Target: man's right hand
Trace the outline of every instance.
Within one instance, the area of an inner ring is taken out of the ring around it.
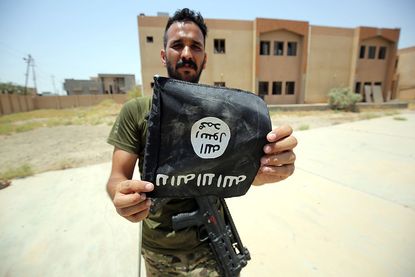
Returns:
[[[154,188],[154,184],[145,181],[133,180],[125,180],[118,183],[115,190],[115,194],[113,199],[113,203],[118,213],[122,216],[128,220],[132,222],[137,222],[141,221],[147,217],[149,212],[149,209],[151,205],[151,200],[146,198],[146,192],[151,192]]]

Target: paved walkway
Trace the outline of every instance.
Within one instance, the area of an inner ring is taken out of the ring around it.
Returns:
[[[399,115],[407,120],[395,120],[391,117],[376,119],[295,133],[300,142],[296,152],[298,157],[296,173],[284,182],[251,189],[246,196],[227,200],[243,242],[250,250],[252,259],[241,276],[415,276],[415,113]],[[0,276],[137,276],[138,238],[138,224],[131,224],[117,215],[105,192],[105,183],[111,166],[107,163],[88,167],[44,173],[30,178],[15,180],[11,186],[0,191]]]

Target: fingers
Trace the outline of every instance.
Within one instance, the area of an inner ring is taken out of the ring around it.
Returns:
[[[290,136],[281,139],[275,142],[267,144],[264,146],[263,150],[266,154],[277,153],[289,150],[291,150],[296,147],[298,142],[296,138],[290,135]]]
[[[154,190],[154,185],[150,183],[141,181],[133,180],[125,180],[127,181],[120,182],[117,186],[113,201],[115,208],[123,208],[133,206],[145,200],[146,197],[144,192],[148,192]]]
[[[261,166],[260,169],[261,172],[266,174],[275,176],[284,177],[286,178],[292,175],[295,169],[295,168],[294,164],[285,164],[287,165],[279,166]]]
[[[154,189],[154,185],[148,182],[135,180],[127,180],[120,182],[117,186],[113,201],[113,203],[117,211],[120,215],[133,222],[137,222],[142,220],[148,215],[151,204],[151,200],[146,198],[145,192],[149,192]]]
[[[261,158],[261,166],[259,170],[259,175],[267,175],[266,177],[262,176],[269,182],[276,182],[287,178],[292,175],[295,169],[294,165],[296,158],[294,151],[287,151],[273,155],[268,155]]]
[[[261,158],[261,165],[275,166],[279,166],[287,164],[292,164],[296,161],[296,156],[294,152],[292,151],[287,151],[273,155],[267,155]]]
[[[293,131],[291,127],[288,125],[282,125],[282,126],[275,128],[267,135],[267,140],[270,142],[275,142],[283,138],[287,137],[291,135]]]
[[[130,216],[124,217],[127,219],[132,222],[137,223],[135,222],[139,222],[143,220],[147,217],[149,213],[149,209],[143,211]]]
[[[144,181],[134,180],[127,180],[120,182],[117,187],[117,191],[118,191],[124,194],[136,192],[149,192],[153,190],[154,189],[154,185],[150,183]]]
[[[133,206],[117,209],[118,213],[125,217],[128,216],[130,216],[138,213],[147,209],[151,206],[151,200],[149,199],[146,200],[141,202]]]
[[[252,185],[257,186],[259,186],[268,183],[273,183],[281,181],[287,178],[293,174],[295,169],[295,168],[294,164],[286,164],[288,165],[276,166],[266,165],[262,165],[259,170]]]
[[[148,199],[146,200],[141,202],[133,206],[122,208],[117,208],[117,211],[120,215],[133,222],[135,222],[139,221],[143,219],[148,215],[149,209],[151,205],[151,201],[152,200]]]
[[[297,146],[297,139],[292,134],[293,130],[289,125],[284,125],[272,130],[267,136],[269,143],[264,146],[263,150],[265,154],[261,159],[261,165],[253,183],[253,185],[262,185],[266,183],[271,183],[278,182],[287,178],[293,174],[295,170],[294,164],[296,159],[293,149]]]
[[[114,205],[117,209],[122,208],[133,206],[145,200],[146,199],[146,195],[144,193],[140,194],[138,193],[124,194],[117,192],[116,193],[113,200]]]
[[[292,129],[289,125],[283,125],[274,129],[267,135],[267,139],[270,143],[266,144],[263,149],[264,153],[269,154],[273,153],[277,153],[289,150],[291,150],[296,147],[297,143],[298,143],[296,139],[292,134],[293,130]]]

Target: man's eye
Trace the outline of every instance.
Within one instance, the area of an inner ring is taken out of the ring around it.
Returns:
[[[172,44],[171,47],[174,49],[178,49],[182,48],[182,44],[180,43],[174,43],[176,44]]]
[[[199,51],[202,50],[202,47],[198,45],[193,45],[192,48]]]

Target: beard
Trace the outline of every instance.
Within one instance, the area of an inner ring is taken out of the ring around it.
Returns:
[[[193,83],[198,83],[205,63],[205,59],[204,59],[202,64],[201,65],[199,71],[197,65],[191,60],[181,60],[174,66],[167,58],[166,62],[167,72],[169,77],[175,79],[186,81]],[[194,75],[184,74],[178,73],[178,69],[183,67],[187,65],[195,70],[196,74]]]

